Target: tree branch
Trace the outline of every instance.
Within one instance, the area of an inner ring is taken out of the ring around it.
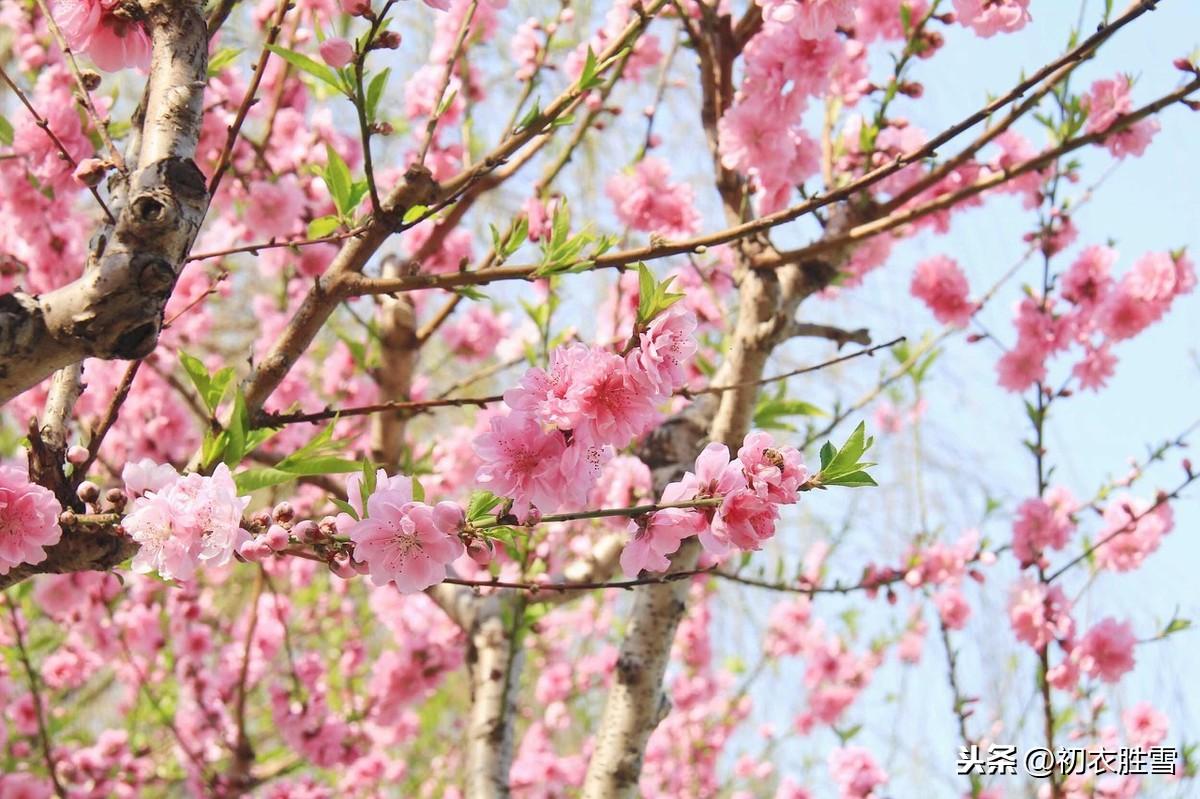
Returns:
[[[135,360],[149,353],[156,346],[164,309],[183,262],[202,221],[208,198],[202,174],[193,161],[199,132],[207,59],[207,35],[197,1],[146,0],[145,7],[153,48],[141,135],[136,137],[137,169],[112,192],[123,200],[114,210],[116,221],[98,231],[82,278],[41,296],[18,291],[0,296],[0,402],[5,402],[60,369],[88,357]]]

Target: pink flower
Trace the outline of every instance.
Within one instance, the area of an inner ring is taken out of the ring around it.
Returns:
[[[642,159],[634,168],[632,175],[616,174],[606,183],[606,194],[614,203],[616,215],[621,222],[637,230],[653,232],[672,238],[686,237],[698,229],[700,218],[694,207],[693,189],[688,183],[670,183],[670,167],[658,158],[648,157]]]
[[[737,491],[747,489],[746,478],[740,462],[736,460],[731,461],[728,448],[722,444],[714,442],[707,445],[697,458],[694,472],[687,472],[680,481],[669,484],[663,491],[663,503],[673,503],[708,497],[727,497]],[[712,526],[718,524],[714,519],[714,511],[706,508],[703,513],[697,511],[694,516],[713,521],[708,524],[701,523],[700,542],[712,554],[721,555],[728,551],[732,542],[728,538],[731,523],[736,532],[753,537],[755,532],[753,523],[755,512],[763,509],[758,504],[744,498],[735,500],[730,505],[730,523],[719,522],[720,533],[715,533]]]
[[[275,182],[259,180],[251,184],[244,215],[244,221],[248,234],[255,240],[284,236],[299,231],[301,224],[301,214],[305,205],[305,196],[294,176],[288,175]]]
[[[848,27],[854,24],[856,6],[860,0],[755,0],[763,9],[763,16],[767,21],[779,23],[796,23],[799,36],[806,39],[821,39],[831,34],[839,27]]]
[[[418,592],[445,579],[445,566],[465,553],[465,549],[457,534],[461,529],[464,517],[462,509],[453,503],[443,502],[434,507],[411,500],[411,480],[398,476],[409,485],[408,489],[379,488],[367,499],[366,518],[352,525],[347,532],[354,545],[354,558],[367,564],[373,583],[381,586],[393,581],[402,593]]]
[[[144,69],[149,66],[151,51],[150,39],[142,23],[130,19],[121,5],[113,0],[56,0],[53,8],[55,18],[70,46],[74,51],[87,52],[100,70],[113,71],[130,66]]]
[[[543,203],[537,196],[531,196],[525,202],[523,206],[528,222],[528,237],[530,241],[537,242],[551,234],[553,214],[557,203],[553,200]]]
[[[1028,11],[1029,0],[953,0],[957,21],[964,26],[970,27],[980,37],[987,38],[998,33],[1011,33],[1021,29],[1030,21],[1031,17]]]
[[[771,434],[761,431],[753,431],[746,436],[738,453],[738,460],[741,464],[750,487],[772,503],[781,504],[793,504],[797,502],[799,488],[807,480],[808,474],[800,453],[793,447],[777,446]]]
[[[1121,75],[1111,79],[1096,80],[1092,85],[1088,94],[1083,99],[1083,104],[1088,113],[1087,133],[1102,133],[1110,128],[1133,109],[1131,93],[1132,79],[1128,76]],[[1106,137],[1103,143],[1114,157],[1122,158],[1128,155],[1141,156],[1160,127],[1155,119],[1144,119]]]
[[[719,149],[722,166],[748,174],[755,169],[759,174],[781,171],[790,163],[793,153],[793,143],[787,133],[793,114],[783,112],[779,99],[758,94],[753,94],[733,105],[725,112],[718,123]]]
[[[537,18],[531,17],[517,27],[510,42],[510,52],[512,60],[518,66],[514,76],[519,80],[524,81],[530,79],[535,73],[542,45],[540,36],[541,24]]]
[[[8,799],[51,799],[54,795],[54,787],[49,780],[29,773],[15,772],[7,775],[0,775],[0,795]]]
[[[933,601],[945,626],[949,629],[959,630],[963,628],[971,613],[971,608],[960,590],[955,587],[947,587],[937,592],[933,597]]]
[[[968,299],[969,288],[965,275],[956,262],[946,256],[937,256],[918,263],[911,285],[911,294],[925,303],[940,323],[963,327],[968,323],[977,306]]]
[[[779,515],[778,505],[748,487],[727,492],[721,504],[709,530],[700,537],[710,551],[716,552],[723,546],[732,545],[744,551],[754,551],[760,548],[762,542],[773,536]]]
[[[1074,631],[1074,623],[1070,614],[1071,604],[1058,585],[1046,586],[1027,577],[1014,587],[1009,607],[1009,618],[1017,638],[1038,650],[1042,649],[1050,642],[1056,640],[1066,641],[1072,638]]]
[[[1131,88],[1133,83],[1128,76],[1119,76],[1112,79],[1105,79],[1094,81],[1082,103],[1088,114],[1086,129],[1088,133],[1098,133],[1107,130],[1121,117],[1132,110]]]
[[[621,553],[620,563],[625,575],[635,579],[641,571],[665,572],[670,564],[667,556],[677,551],[682,541],[698,532],[697,520],[699,515],[688,510],[668,508],[631,521],[628,528],[632,538]]]
[[[878,38],[890,40],[899,40],[905,37],[900,10],[902,6],[907,6],[910,20],[915,24],[928,12],[926,0],[860,0],[854,27],[856,36],[864,43],[869,43]]]
[[[494,352],[497,342],[503,339],[508,331],[510,321],[507,314],[499,315],[488,306],[475,302],[464,314],[442,326],[441,333],[444,341],[451,351],[469,360],[480,359]]]
[[[1166,737],[1169,727],[1169,719],[1148,702],[1142,701],[1122,713],[1122,720],[1126,730],[1126,734],[1131,743],[1138,747],[1146,749],[1159,745]]]
[[[40,564],[46,557],[45,547],[59,543],[61,536],[58,517],[63,509],[51,490],[30,482],[25,471],[11,466],[0,465],[0,574],[6,574],[11,568],[24,564]]]
[[[133,571],[140,573],[158,572],[163,578],[185,581],[192,577],[198,564],[203,561],[212,566],[221,566],[227,563],[238,546],[248,538],[241,528],[241,517],[250,497],[239,497],[229,468],[221,463],[211,476],[189,474],[135,500],[121,525],[140,548],[132,563]]]
[[[1168,503],[1163,502],[1152,509],[1152,502],[1135,499],[1126,492],[1112,497],[1103,514],[1104,526],[1098,535],[1098,543],[1095,554],[1098,567],[1122,572],[1134,570],[1144,562],[1145,558],[1159,547],[1163,536],[1173,529],[1174,521],[1173,511]]]
[[[121,474],[127,496],[132,500],[149,492],[158,492],[179,478],[178,474],[170,464],[158,464],[150,458],[144,458],[139,461],[126,463]]]
[[[828,764],[832,777],[839,787],[841,799],[869,799],[876,796],[875,790],[888,780],[888,775],[877,765],[869,751],[861,747],[850,746],[835,749],[829,753]]]
[[[1013,528],[1013,552],[1024,566],[1035,562],[1046,549],[1060,550],[1065,546],[1074,527],[1070,514],[1075,510],[1077,503],[1065,488],[1059,487],[1049,492],[1046,500],[1037,497],[1026,500],[1019,506]]]
[[[1115,372],[1117,358],[1111,353],[1111,349],[1107,343],[1099,347],[1086,346],[1083,357],[1072,369],[1072,375],[1080,381],[1080,388],[1084,390],[1098,391],[1106,386],[1109,379]]]
[[[661,397],[668,396],[687,382],[687,368],[698,349],[694,336],[697,325],[696,316],[689,311],[677,305],[655,318],[640,336],[640,347],[629,355],[627,359],[631,367],[649,386],[652,392]]]
[[[514,512],[521,518],[527,514],[531,505],[544,512],[552,512],[558,508],[566,491],[565,480],[560,465],[565,448],[563,436],[557,429],[547,432],[530,415],[514,412],[507,415],[491,417],[490,430],[476,438],[472,446],[482,463],[475,476],[479,484],[499,496],[511,497],[514,501]]]
[[[997,365],[1000,386],[1015,393],[1020,393],[1037,383],[1044,380],[1046,376],[1045,361],[1046,353],[1036,344],[1023,339],[1018,339],[1017,345],[998,360]]]
[[[1081,670],[1106,682],[1115,682],[1134,667],[1135,662],[1133,649],[1137,641],[1129,622],[1121,623],[1112,618],[1104,618],[1086,633],[1072,652],[1072,657],[1078,661]]]
[[[338,70],[350,63],[355,55],[354,46],[344,38],[334,37],[322,42],[319,47],[319,52],[325,63]]]
[[[1073,304],[1089,307],[1093,307],[1103,301],[1112,287],[1113,282],[1110,271],[1117,258],[1117,251],[1105,246],[1095,245],[1084,249],[1062,277],[1061,284],[1061,292],[1063,297]]]
[[[588,361],[587,369],[576,377],[577,408],[568,417],[577,445],[598,446],[612,445],[621,448],[627,446],[632,439],[646,431],[657,418],[657,396],[638,379],[641,373],[631,370],[625,359],[607,351],[594,351]]]

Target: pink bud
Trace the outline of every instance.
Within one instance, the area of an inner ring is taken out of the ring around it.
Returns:
[[[82,502],[89,503],[93,503],[99,500],[100,494],[100,489],[96,484],[90,481],[85,481],[78,486],[77,491],[77,495]]]
[[[277,552],[283,550],[288,546],[290,538],[288,531],[282,526],[277,524],[271,525],[264,537],[263,540],[270,549]]]
[[[308,543],[314,542],[320,538],[320,530],[316,522],[309,520],[302,520],[293,527],[292,534],[298,541]]]
[[[293,506],[289,503],[285,501],[277,504],[273,509],[272,514],[275,520],[280,523],[285,523],[289,522],[294,518],[295,514]]]
[[[270,548],[266,546],[263,542],[257,539],[249,539],[241,544],[238,549],[238,553],[246,560],[250,562],[256,562],[260,561],[270,553]]]
[[[66,458],[69,463],[76,465],[81,465],[87,461],[89,453],[87,448],[77,445],[73,445],[67,451]]]
[[[402,40],[400,33],[393,31],[385,31],[376,38],[375,46],[382,49],[397,49],[400,47]]]
[[[486,567],[492,560],[494,553],[493,547],[490,540],[486,539],[473,539],[467,543],[466,551],[469,556],[476,564]]]
[[[73,178],[82,185],[92,187],[100,184],[111,165],[108,161],[95,158],[88,158],[79,162],[73,173]]]
[[[439,502],[435,507],[433,513],[434,523],[439,530],[448,534],[454,534],[462,531],[465,521],[465,513],[460,506],[452,502]]]
[[[370,3],[366,0],[341,0],[341,8],[344,13],[356,16],[360,16],[364,15],[370,11]]]
[[[330,66],[336,69],[346,66],[354,57],[354,47],[346,40],[342,38],[330,38],[321,43],[319,50],[322,59]]]

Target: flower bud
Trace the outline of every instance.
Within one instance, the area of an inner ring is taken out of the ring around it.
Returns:
[[[270,554],[270,548],[259,539],[249,539],[241,544],[238,549],[238,554],[247,561],[252,562],[259,562]]]
[[[341,0],[341,8],[344,13],[355,16],[364,16],[370,12],[371,8],[368,0]]]
[[[105,499],[114,509],[119,510],[124,508],[127,503],[128,499],[124,491],[120,488],[112,488],[107,491],[105,495]]]
[[[74,445],[67,449],[66,457],[67,461],[74,465],[81,465],[88,460],[89,453],[87,448],[78,445]]]
[[[285,501],[277,504],[272,511],[272,516],[277,523],[284,524],[293,520],[295,516],[295,511],[292,505]]]
[[[77,487],[77,495],[82,502],[89,503],[94,503],[98,501],[100,496],[100,489],[96,484],[90,481],[85,481]]]
[[[79,184],[89,187],[95,187],[101,183],[111,165],[108,161],[96,158],[87,158],[79,162],[73,173],[73,177]]]
[[[353,44],[342,38],[336,37],[327,39],[319,45],[319,52],[325,63],[338,70],[350,63],[355,55]]]
[[[277,552],[287,548],[290,541],[290,536],[288,530],[277,524],[273,524],[268,529],[262,540],[271,550]]]
[[[95,71],[88,69],[80,71],[80,77],[83,87],[88,91],[93,91],[99,88],[102,80],[100,74]]]
[[[299,541],[303,543],[311,543],[319,540],[321,536],[319,525],[311,520],[302,520],[295,525],[292,529],[292,535]]]
[[[466,543],[466,549],[468,556],[477,564],[484,567],[488,566],[494,557],[494,550],[491,540],[484,538],[475,538]]]
[[[465,513],[462,507],[452,502],[439,502],[433,509],[433,520],[436,527],[441,531],[448,534],[456,534],[462,530],[465,524]]]
[[[382,49],[397,49],[400,47],[402,40],[400,33],[393,31],[384,31],[375,39],[375,47]]]

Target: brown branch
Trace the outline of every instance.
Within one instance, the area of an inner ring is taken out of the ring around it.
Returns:
[[[52,750],[45,715],[45,708],[40,689],[38,675],[31,662],[25,643],[20,616],[12,599],[7,597],[3,599],[8,607],[17,647],[17,652],[26,674],[34,709],[36,723],[41,751],[55,794],[62,799],[66,799],[67,795],[57,773],[57,765]]]
[[[113,191],[121,196],[115,224],[106,226],[93,239],[93,249],[82,278],[38,297],[20,291],[0,296],[0,402],[7,401],[58,369],[88,357],[134,360],[150,352],[156,345],[166,302],[202,219],[207,200],[202,174],[193,162],[199,131],[206,66],[206,36],[198,2],[147,1],[146,8],[153,49],[143,123],[129,145],[138,152],[136,170]]]

